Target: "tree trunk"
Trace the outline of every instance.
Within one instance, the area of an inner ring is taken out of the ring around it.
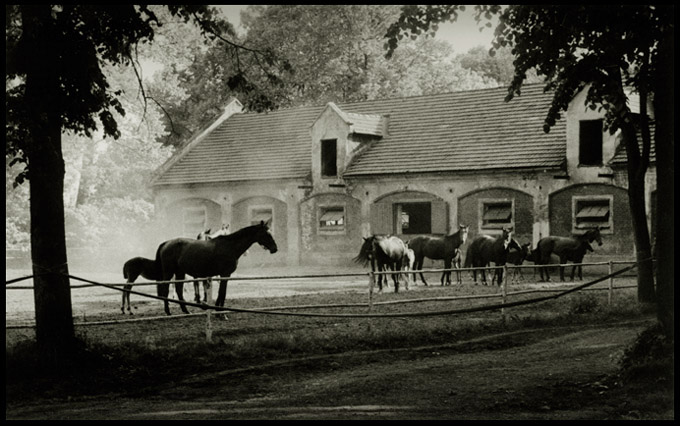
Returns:
[[[640,154],[635,129],[631,122],[622,126],[622,136],[627,155],[628,185],[628,195],[636,249],[636,259],[639,263],[637,267],[638,285],[638,301],[642,303],[651,303],[655,301],[654,279],[651,246],[647,221],[645,203],[645,185],[646,161],[640,161]]]
[[[64,186],[64,164],[61,146],[60,83],[53,68],[58,62],[60,44],[49,4],[37,6],[21,6],[24,38],[30,46],[31,58],[27,59],[26,88],[25,98],[29,127],[29,138],[26,152],[29,162],[31,237],[31,252],[34,277],[34,293],[36,324],[36,340],[43,360],[49,362],[64,359],[74,347],[75,339],[72,316],[69,279],[62,274],[68,274],[65,235],[63,190]]]
[[[655,140],[657,179],[657,227],[655,247],[655,256],[657,260],[657,281],[658,319],[667,337],[674,338],[674,158],[674,89],[674,28],[670,26],[661,40],[658,47],[657,76],[654,80],[655,84],[654,108],[656,121]],[[673,13],[672,7],[666,13]]]

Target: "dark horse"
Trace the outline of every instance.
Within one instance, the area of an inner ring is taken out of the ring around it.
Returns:
[[[512,249],[521,251],[522,249],[518,242],[512,238],[512,229],[503,229],[502,234],[497,237],[493,237],[488,235],[481,235],[475,238],[468,247],[465,259],[465,267],[486,267],[493,261],[496,267],[506,265],[508,252]],[[501,285],[503,277],[503,270],[499,269],[492,279],[492,285],[498,276],[498,285]],[[487,283],[485,270],[481,270],[482,282],[485,286]],[[477,270],[473,270],[473,279],[476,285],[477,279]]]
[[[197,240],[206,240],[214,238],[221,235],[228,235],[228,225],[223,225],[222,228],[214,233],[212,233],[210,228],[202,232],[197,235]],[[203,281],[204,297],[203,302],[208,304],[212,304],[212,295],[211,280],[207,279]],[[194,299],[196,303],[201,303],[200,293],[199,282],[194,282],[195,297]]]
[[[456,256],[456,249],[466,242],[469,228],[468,226],[460,225],[458,231],[452,234],[441,237],[419,236],[412,239],[408,242],[409,248],[413,249],[415,256],[414,270],[422,270],[425,257],[435,260],[444,260],[444,269],[451,269],[454,257]],[[446,285],[451,285],[451,272],[447,271],[442,274],[441,281],[441,285],[444,285],[446,279]],[[424,277],[422,272],[420,272],[421,279],[425,285],[428,285]],[[416,276],[414,272],[414,284],[416,280]]]
[[[277,245],[269,232],[268,223],[261,223],[243,228],[231,234],[219,236],[209,240],[197,240],[186,238],[178,238],[166,241],[158,247],[156,258],[156,263],[161,265],[162,273],[162,281],[168,281],[174,276],[176,280],[183,280],[186,274],[196,278],[220,276],[221,278],[216,305],[222,307],[225,301],[227,288],[227,278],[235,271],[240,257],[252,244],[257,243],[269,250],[272,254],[277,252]],[[157,284],[158,295],[167,298],[169,291],[169,283]],[[183,283],[175,283],[175,287],[178,298],[183,301]],[[168,304],[165,300],[165,313],[170,315]],[[188,313],[185,304],[180,304],[183,313]]]
[[[132,288],[135,281],[140,275],[145,278],[152,281],[159,280],[162,274],[160,269],[154,260],[149,259],[142,257],[135,257],[125,262],[123,269],[123,275],[129,284],[125,285],[122,294],[122,301],[121,310],[124,315],[125,311],[125,305],[127,300],[127,308],[129,313],[132,314],[130,306],[130,291]]]
[[[590,229],[583,234],[574,238],[570,237],[549,236],[543,238],[538,242],[535,255],[536,265],[548,265],[550,262],[550,258],[553,253],[558,256],[560,260],[559,264],[566,264],[567,261],[577,257],[576,252],[582,251],[585,256],[585,251],[582,242],[585,241],[591,243],[596,240],[601,247],[602,242],[599,225],[598,227]],[[539,267],[542,282],[544,269],[545,269],[545,281],[550,281],[549,273],[547,268]],[[560,266],[560,275],[561,281],[564,281],[564,267]]]
[[[359,253],[353,260],[365,266],[370,262],[373,272],[376,272],[376,262],[378,271],[386,271],[388,266],[392,271],[400,271],[408,249],[405,243],[399,238],[395,236],[373,235],[365,239]],[[394,282],[395,293],[397,293],[399,288],[399,274],[391,274]],[[382,291],[383,274],[378,274],[378,281],[379,291]],[[408,280],[405,278],[406,288],[408,291]],[[387,277],[384,276],[385,283],[387,286]]]

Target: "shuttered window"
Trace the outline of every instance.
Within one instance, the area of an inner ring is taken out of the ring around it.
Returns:
[[[320,207],[319,212],[319,231],[329,231],[331,232],[344,231],[346,222],[345,215],[345,210],[343,206],[331,206],[329,207]]]
[[[387,202],[379,202],[372,205],[370,212],[371,234],[394,234],[405,235],[428,234],[446,234],[448,226],[448,216],[447,203],[439,200],[431,201]]]
[[[610,228],[612,224],[611,217],[611,199],[607,198],[603,198],[601,199],[575,199],[575,205],[574,220],[576,228],[587,228],[597,226],[604,228]]]
[[[512,201],[482,201],[482,207],[481,224],[482,229],[499,229],[513,226],[513,205]]]

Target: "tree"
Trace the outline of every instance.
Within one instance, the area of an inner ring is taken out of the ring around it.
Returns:
[[[659,283],[656,296],[660,321],[669,337],[673,332],[673,307],[669,300],[673,294],[672,260],[667,255],[673,252],[671,236],[673,228],[672,207],[667,201],[672,199],[673,166],[672,157],[674,138],[672,110],[673,102],[668,94],[673,84],[673,37],[674,33],[673,6],[635,5],[598,5],[510,6],[504,9],[495,5],[476,7],[477,19],[490,18],[494,14],[501,14],[496,30],[493,51],[505,46],[512,46],[515,57],[515,72],[506,101],[520,92],[528,70],[535,68],[539,74],[545,76],[546,88],[554,93],[553,101],[545,119],[544,130],[548,132],[575,94],[588,86],[587,105],[594,109],[602,107],[605,111],[605,124],[611,133],[620,131],[627,155],[629,205],[633,221],[638,263],[638,300],[651,303],[655,298],[651,248],[644,204],[644,176],[648,168],[651,140],[646,106],[648,98],[653,95],[656,115],[656,135],[658,196],[659,230],[657,243],[659,258]],[[439,22],[455,19],[463,6],[447,5],[443,6],[405,6],[399,20],[388,30],[386,47],[390,55],[405,35],[426,31]],[[640,96],[641,114],[633,114],[628,105],[623,86],[632,87]],[[637,139],[638,129],[642,138],[641,145]]]
[[[36,323],[36,338],[40,352],[46,361],[64,359],[75,347],[65,238],[63,193],[65,168],[62,150],[62,133],[69,131],[89,136],[101,125],[103,136],[117,138],[120,134],[114,113],[125,114],[117,93],[112,93],[102,69],[102,63],[130,65],[134,63],[134,49],[138,44],[153,41],[154,29],[161,23],[147,6],[119,5],[6,5],[6,156],[13,164],[24,164],[24,169],[17,178],[17,183],[29,180],[31,235],[31,255],[33,264]],[[186,6],[170,5],[168,10],[187,21],[192,20],[206,33],[219,34],[226,25],[214,19],[214,11],[205,6],[195,5]]]
[[[470,49],[465,53],[457,55],[457,60],[459,60],[462,67],[476,72],[485,77],[493,79],[503,86],[508,86],[512,81],[515,70],[513,62],[514,58],[510,47],[502,47],[495,50],[492,56],[488,49],[480,45]],[[541,81],[534,70],[530,70],[527,74],[526,83],[537,83]]]

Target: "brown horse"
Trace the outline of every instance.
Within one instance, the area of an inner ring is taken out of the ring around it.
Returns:
[[[216,305],[222,307],[225,301],[227,288],[227,279],[236,269],[240,257],[252,244],[257,243],[267,249],[273,254],[277,252],[277,245],[269,232],[268,223],[262,223],[243,228],[231,234],[219,236],[209,240],[197,240],[186,238],[178,238],[167,241],[159,246],[156,256],[156,263],[161,265],[162,273],[162,281],[168,281],[174,276],[176,280],[183,280],[186,274],[196,278],[220,276],[221,278]],[[158,295],[167,299],[169,291],[169,284],[157,284]],[[175,283],[175,287],[178,298],[183,302],[183,283]],[[164,301],[166,315],[170,315],[168,302]],[[188,313],[185,305],[180,303],[181,308],[184,313]]]
[[[581,242],[585,241],[591,243],[596,240],[600,246],[603,244],[600,232],[600,227],[588,229],[585,233],[574,238],[570,237],[549,236],[541,239],[537,245],[535,257],[537,265],[548,265],[550,262],[550,257],[553,253],[559,257],[559,263],[564,264],[572,258],[577,257],[579,251],[583,251],[584,256],[586,250]],[[548,268],[539,267],[542,282],[544,280],[543,275],[545,269],[545,281],[550,281]],[[560,265],[560,279],[564,282],[564,267]]]
[[[125,285],[122,294],[122,301],[121,310],[124,315],[125,311],[125,305],[127,301],[127,309],[130,315],[132,313],[130,303],[130,292],[136,279],[140,276],[152,281],[159,280],[161,276],[161,272],[154,260],[141,257],[135,257],[125,262],[123,269],[123,275],[129,284]]]
[[[467,250],[465,261],[465,267],[486,267],[493,261],[496,267],[506,265],[508,252],[512,249],[520,251],[521,247],[517,241],[512,238],[512,228],[508,229],[503,229],[502,234],[497,237],[493,237],[488,235],[481,235],[475,238],[469,246]],[[497,268],[492,280],[492,286],[497,277],[498,279],[498,285],[501,285],[503,277],[503,269]],[[485,270],[481,270],[482,284],[487,285]],[[476,285],[477,275],[477,271],[473,270],[473,279]]]
[[[376,272],[376,262],[378,271],[386,271],[387,267],[394,271],[400,271],[405,257],[407,256],[407,246],[401,239],[395,236],[373,235],[365,239],[359,253],[353,260],[365,266],[370,262],[373,272]],[[399,274],[392,274],[395,288],[395,293],[397,293],[399,288]],[[383,274],[378,274],[378,283],[379,291],[382,291]],[[384,279],[387,286],[387,278],[385,275]],[[406,281],[406,288],[408,291],[408,281]]]
[[[441,237],[419,236],[412,239],[408,242],[409,247],[414,250],[415,258],[414,270],[422,270],[425,257],[435,260],[444,260],[444,269],[451,269],[454,258],[456,254],[455,250],[466,242],[469,229],[469,227],[461,224],[458,231],[452,234]],[[451,285],[451,272],[447,271],[442,274],[441,281],[441,285]],[[425,285],[428,285],[424,277],[422,272],[420,272],[421,279]],[[416,276],[414,272],[414,284],[416,281]]]

